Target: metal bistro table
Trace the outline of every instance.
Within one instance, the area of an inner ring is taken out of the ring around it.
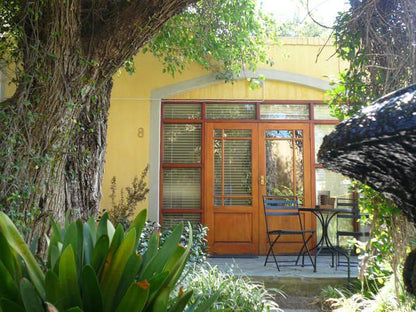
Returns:
[[[345,252],[341,249],[333,245],[330,239],[328,231],[330,223],[335,216],[340,213],[351,213],[351,209],[343,208],[334,208],[331,206],[324,205],[322,206],[317,206],[314,208],[304,207],[300,207],[299,210],[301,212],[310,212],[315,215],[321,226],[322,230],[322,235],[320,239],[314,247],[309,250],[316,250],[315,255],[315,265],[317,262],[317,257],[322,251],[325,247],[331,253],[332,257],[332,268],[334,265],[334,254],[339,253],[344,254]],[[350,278],[350,269],[348,264],[348,281]]]

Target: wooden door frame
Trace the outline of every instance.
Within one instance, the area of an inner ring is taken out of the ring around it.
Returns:
[[[258,246],[259,234],[258,227],[259,217],[258,194],[258,123],[213,122],[205,123],[205,162],[206,160],[205,169],[205,218],[206,224],[209,229],[208,233],[209,253],[214,254],[238,254],[242,255],[247,254],[258,254]],[[252,130],[252,153],[251,157],[252,165],[252,205],[250,208],[241,206],[215,208],[213,201],[214,173],[213,144],[210,143],[214,140],[212,133],[216,129],[248,129]],[[251,214],[252,221],[251,238],[251,243],[234,243],[216,242],[215,237],[214,214],[233,214],[231,213]]]
[[[259,177],[262,176],[266,177],[266,144],[265,130],[303,130],[304,132],[303,142],[304,176],[304,207],[311,207],[315,204],[314,187],[314,174],[312,174],[313,165],[312,158],[314,155],[312,147],[311,132],[311,127],[309,122],[295,122],[272,122],[270,123],[259,123],[259,131],[258,129],[259,138],[258,142],[259,150],[258,154],[259,156]],[[267,239],[263,208],[262,195],[266,195],[266,184],[262,185],[259,185],[259,205],[262,216],[259,219],[259,254],[265,253],[266,251],[262,241]],[[316,225],[316,221],[312,214],[309,213],[304,215],[305,224],[303,225],[308,229],[315,229]],[[309,244],[314,245],[316,240],[315,236]]]

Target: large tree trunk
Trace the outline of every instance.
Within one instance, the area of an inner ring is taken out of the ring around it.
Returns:
[[[165,22],[193,0],[103,1],[81,0],[62,1],[33,1],[21,13],[23,34],[19,42],[22,54],[22,75],[18,77],[18,86],[15,95],[1,105],[0,118],[1,157],[0,170],[0,208],[7,211],[15,221],[23,220],[20,225],[29,230],[25,233],[28,241],[38,236],[41,241],[39,250],[45,250],[44,236],[50,229],[50,218],[62,223],[68,210],[72,217],[85,219],[97,213],[100,200],[106,142],[107,116],[109,107],[113,75],[128,58],[132,57]]]
[[[69,156],[66,163],[66,183],[65,187],[66,201],[65,211],[70,212],[71,219],[79,219],[86,220],[91,216],[95,217],[99,209],[99,204],[101,196],[101,182],[103,178],[106,146],[107,120],[107,115],[110,103],[110,94],[112,87],[112,82],[110,79],[99,94],[96,101],[92,101],[86,106],[79,119],[79,123],[80,127],[75,135],[74,146],[74,151]]]

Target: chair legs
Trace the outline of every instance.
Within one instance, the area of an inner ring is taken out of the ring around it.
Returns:
[[[303,244],[298,254],[294,264],[297,266],[301,256],[302,256],[302,268],[304,265],[304,260],[305,254],[307,254],[310,260],[314,270],[315,273],[316,271],[316,258],[314,262],[310,250],[307,244],[313,236],[314,235],[311,235],[306,239],[303,236]],[[277,235],[277,236],[272,242],[269,236],[268,238],[269,244],[270,246],[265,259],[264,265],[265,267],[268,262],[269,256],[272,255],[278,271],[280,271],[280,269],[276,254],[275,254],[273,249],[277,241],[280,237],[280,235]],[[291,261],[283,261],[286,262],[290,262],[294,263]]]
[[[348,251],[345,250],[340,247],[338,247],[338,250],[336,258],[336,268],[337,270],[339,265],[340,266],[346,264],[347,267],[347,273],[348,283],[350,283],[351,275],[351,265],[355,263],[351,261],[351,256]],[[342,256],[344,256],[346,259],[346,263],[345,262],[341,263],[340,258]]]
[[[268,262],[268,260],[270,253],[271,253],[274,259],[274,261],[279,272],[280,270],[277,259],[276,255],[274,253],[273,248],[277,241],[280,237],[280,235],[278,235],[273,241],[272,243],[269,235],[268,237],[269,245],[270,245],[265,261],[264,265],[265,267]]]
[[[304,266],[304,261],[305,253],[307,254],[310,260],[314,270],[315,273],[316,271],[316,256],[315,258],[315,262],[313,259],[308,246],[308,242],[310,241],[313,236],[313,234],[312,234],[305,240],[304,236],[303,239],[303,241],[304,243],[298,255],[298,257],[296,261],[296,265],[297,264],[299,260],[301,255],[302,255],[302,266]],[[303,250],[306,249],[306,251]]]

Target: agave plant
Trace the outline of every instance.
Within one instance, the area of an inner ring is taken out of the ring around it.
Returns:
[[[52,220],[52,233],[49,240],[46,274],[44,273],[11,221],[6,214],[0,212],[0,312],[42,312],[46,311],[75,312],[138,312],[142,311],[169,312],[183,311],[192,295],[192,291],[178,294],[176,298],[169,300],[173,288],[182,272],[192,244],[192,235],[190,235],[189,244],[185,247],[179,244],[183,228],[183,223],[176,227],[163,245],[159,247],[159,236],[157,232],[153,233],[149,240],[147,251],[142,256],[136,253],[141,233],[148,213],[142,210],[125,233],[121,225],[115,229],[105,213],[97,226],[92,217],[86,224],[79,221],[65,224],[63,231]],[[204,303],[188,307],[186,311],[205,311],[216,298],[212,298]]]

